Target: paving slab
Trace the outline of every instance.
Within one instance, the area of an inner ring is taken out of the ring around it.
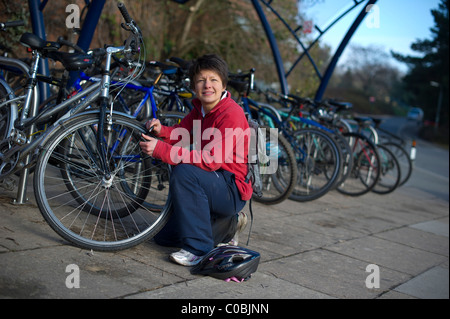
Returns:
[[[449,242],[448,237],[444,236],[437,235],[433,233],[426,231],[419,230],[414,227],[410,226],[411,227],[402,227],[397,229],[384,232],[376,234],[375,236],[381,238],[408,246],[448,257],[449,255]]]
[[[422,299],[449,299],[449,270],[441,267],[434,267],[418,276],[399,286],[394,289],[395,291]]]
[[[370,273],[365,270],[370,263],[353,258],[350,258],[341,254],[322,249],[318,249],[282,259],[265,263],[261,267],[262,272],[271,274],[276,277],[323,293],[337,298],[348,299],[356,299],[361,298],[366,299],[375,298],[378,296],[412,277],[403,273],[381,267],[380,272],[380,288],[375,288],[369,289],[366,285],[366,280]]]
[[[347,256],[372,264],[402,272],[410,275],[415,276],[432,267],[440,264],[447,260],[449,256],[444,256],[422,250],[373,236],[351,240],[326,247],[326,249]]]
[[[444,236],[448,238],[449,236],[449,226],[448,222],[446,223],[440,221],[432,220],[433,221],[428,221],[412,225],[410,227],[418,229],[432,233],[438,235]]]
[[[184,280],[177,276],[118,254],[108,253],[91,252],[68,246],[57,246],[2,254],[0,261],[1,274],[0,279],[0,298],[114,298],[141,291],[158,288],[162,286]],[[78,274],[78,279],[72,277]],[[77,273],[73,267],[77,267]],[[78,281],[79,287],[75,286]]]
[[[242,283],[232,282],[225,283],[221,280],[216,279],[208,276],[193,280],[175,284],[155,290],[145,292],[125,297],[128,299],[168,299],[233,299],[273,299],[274,295],[279,299],[334,299],[330,296],[322,293],[302,286],[261,272],[254,273],[251,279]]]

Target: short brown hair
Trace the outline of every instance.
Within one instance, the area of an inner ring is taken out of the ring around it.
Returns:
[[[193,61],[193,62],[189,70],[189,76],[191,84],[191,88],[195,88],[194,87],[195,76],[199,74],[202,70],[208,70],[216,72],[220,78],[225,88],[228,81],[228,66],[226,62],[219,55],[215,54],[205,54],[197,59]]]

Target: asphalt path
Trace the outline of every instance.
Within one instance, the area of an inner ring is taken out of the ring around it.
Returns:
[[[405,185],[410,186],[429,193],[449,202],[449,150],[421,139],[417,136],[421,126],[417,122],[401,117],[390,117],[383,120],[382,127],[383,128],[403,138],[406,142],[406,147],[409,152],[413,140],[416,141],[416,157],[414,161],[414,166],[412,176]]]

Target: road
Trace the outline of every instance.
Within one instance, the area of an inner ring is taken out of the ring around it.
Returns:
[[[399,117],[385,118],[382,124],[382,128],[386,129],[400,136],[408,141],[409,146],[412,140],[416,140],[416,158],[414,162],[414,169],[411,177],[405,185],[411,186],[434,195],[449,202],[449,151],[431,143],[418,138],[418,132],[420,128],[415,121],[409,121],[405,118]]]

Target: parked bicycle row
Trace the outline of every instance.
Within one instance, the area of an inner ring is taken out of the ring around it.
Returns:
[[[370,191],[380,194],[389,194],[408,180],[412,171],[415,148],[411,145],[411,154],[399,142],[405,143],[401,138],[382,129],[383,139],[379,138],[381,120],[370,118],[354,117],[350,120],[340,114],[353,108],[351,104],[331,100],[317,101],[292,95],[285,95],[271,91],[259,92],[258,101],[251,98],[254,74],[254,69],[248,73],[235,76],[229,84],[239,93],[239,100],[246,111],[263,124],[278,129],[280,136],[287,140],[294,154],[297,167],[297,176],[294,181],[295,186],[288,198],[299,201],[307,201],[319,198],[331,190],[336,190],[343,194],[354,196],[363,195]],[[279,185],[280,181],[277,176],[268,176],[267,188]],[[290,162],[279,160],[281,166]],[[259,102],[261,93],[264,97],[264,102]],[[289,153],[284,152],[286,159]]]
[[[132,247],[154,236],[167,223],[171,210],[169,191],[170,165],[144,154],[139,145],[143,133],[148,134],[144,124],[150,118],[157,118],[167,126],[177,124],[192,108],[191,100],[194,96],[188,77],[189,62],[175,57],[166,62],[145,61],[144,42],[138,25],[130,17],[123,4],[118,5],[126,23],[122,27],[130,33],[123,46],[107,46],[85,52],[74,44],[63,39],[53,42],[44,40],[31,33],[22,34],[21,44],[31,49],[32,57],[28,62],[0,55],[0,184],[9,189],[18,188],[18,198],[24,196],[28,175],[33,172],[33,186],[37,204],[44,218],[57,233],[70,242],[83,248],[107,251]],[[229,74],[228,88],[250,118],[266,128],[265,154],[276,161],[260,163],[261,169],[276,162],[276,167],[267,174],[262,174],[262,196],[254,199],[265,204],[276,204],[288,198],[302,202],[318,199],[334,189],[349,196],[359,196],[371,191],[381,194],[388,194],[405,183],[411,174],[412,164],[410,155],[400,144],[380,142],[379,127],[371,126],[368,119],[355,118],[353,123],[340,116],[341,112],[351,107],[349,103],[339,103],[331,100],[319,102],[296,96],[264,91],[265,101],[251,97],[256,91],[254,84],[255,70],[251,69],[248,73]],[[46,77],[37,73],[40,59],[51,59],[60,63],[60,71]],[[40,104],[38,85],[41,81],[50,84],[53,95]],[[0,23],[1,29],[18,26],[20,22]],[[68,46],[72,52],[61,51]]]

